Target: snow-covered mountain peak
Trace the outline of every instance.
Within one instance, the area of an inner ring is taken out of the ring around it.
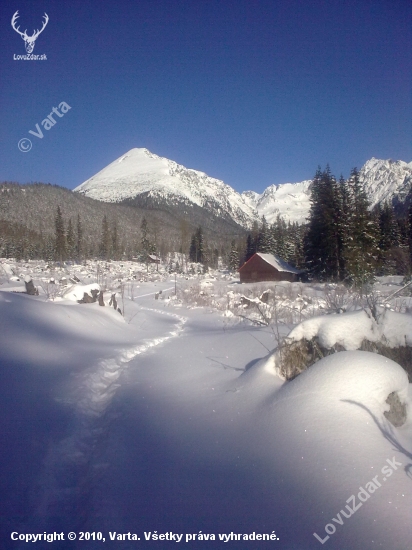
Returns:
[[[210,211],[214,215],[224,217],[244,227],[251,225],[257,218],[257,213],[243,199],[240,194],[222,181],[209,176],[203,172],[187,168],[173,161],[154,154],[144,148],[133,148],[74,190],[95,199],[110,202],[119,202],[145,194],[157,201],[168,202],[174,204],[188,205],[193,204]]]
[[[298,183],[273,184],[264,190],[263,194],[258,194],[252,191],[241,193],[245,201],[252,207],[256,208],[260,217],[265,216],[267,223],[273,223],[279,215],[288,221],[293,222],[303,223],[307,217],[310,205],[310,192],[309,188],[312,180],[306,180]]]

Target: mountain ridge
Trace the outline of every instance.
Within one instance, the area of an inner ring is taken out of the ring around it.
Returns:
[[[172,211],[177,215],[180,213],[194,216],[208,225],[213,225],[214,220],[221,219],[234,227],[249,228],[264,215],[268,223],[273,223],[279,215],[287,221],[301,223],[305,222],[309,212],[311,179],[300,182],[271,185],[260,194],[253,191],[245,191],[241,194],[222,181],[209,176],[205,172],[187,168],[173,161],[157,155],[144,148],[134,148],[111,163],[96,174],[74,189],[74,191],[101,201],[134,204],[148,208]],[[372,206],[389,200],[402,207],[405,203],[412,185],[412,162],[376,159],[372,156],[358,172]]]

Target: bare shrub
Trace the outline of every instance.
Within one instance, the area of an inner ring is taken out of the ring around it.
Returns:
[[[287,380],[291,380],[297,376],[302,372],[324,357],[343,350],[342,346],[338,344],[329,350],[322,347],[316,338],[310,340],[302,339],[298,341],[292,341],[286,337],[280,344],[277,351],[279,370],[280,375]]]
[[[10,279],[8,274],[5,268],[0,263],[0,284],[1,284],[3,277],[8,283]]]
[[[43,291],[46,296],[47,299],[53,301],[58,297],[61,297],[62,294],[60,285],[56,284],[53,279],[49,279],[51,280],[47,282],[45,281],[41,282],[39,286]]]
[[[324,296],[325,301],[326,305],[328,311],[332,313],[342,313],[357,306],[359,301],[359,295],[355,293],[342,284],[337,285],[333,288],[329,288],[325,291]]]

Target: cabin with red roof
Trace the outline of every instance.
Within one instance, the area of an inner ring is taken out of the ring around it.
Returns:
[[[293,282],[298,280],[298,277],[301,272],[297,269],[293,267],[283,260],[278,257],[271,254],[256,253],[239,269],[240,281],[241,283],[245,283],[269,281],[288,281]]]

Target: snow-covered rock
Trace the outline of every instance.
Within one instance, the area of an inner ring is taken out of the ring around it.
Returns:
[[[71,287],[63,294],[63,298],[67,300],[78,302],[78,301],[83,299],[85,293],[92,297],[92,291],[96,292],[95,293],[100,291],[100,285],[96,283],[91,284],[87,285],[78,284]]]

